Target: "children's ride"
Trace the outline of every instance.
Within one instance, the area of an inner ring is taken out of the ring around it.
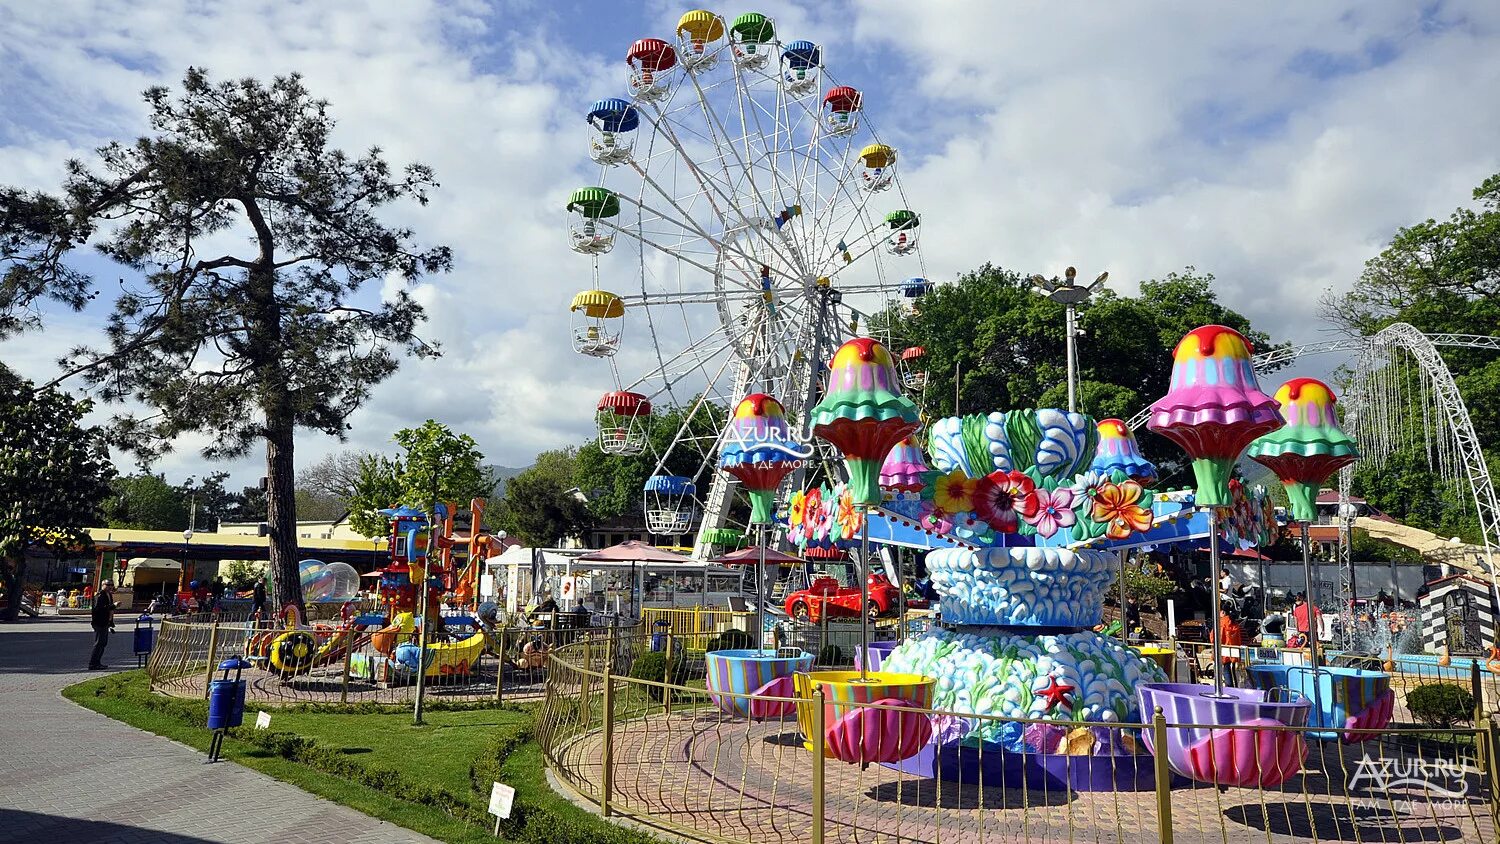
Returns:
[[[896,610],[899,598],[898,590],[883,574],[873,573],[867,577],[867,590],[843,586],[835,577],[825,576],[814,578],[807,588],[788,594],[783,603],[787,615],[802,622],[820,625],[825,619],[860,618],[862,610],[871,617],[888,615]]]

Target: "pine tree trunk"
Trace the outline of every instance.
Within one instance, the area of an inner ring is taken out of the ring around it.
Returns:
[[[266,443],[267,451],[267,514],[269,553],[269,568],[279,608],[294,604],[302,618],[306,618],[298,567],[298,542],[295,507],[293,426],[289,420],[268,419]]]
[[[0,576],[4,581],[5,593],[7,597],[7,605],[0,613],[0,621],[13,622],[18,620],[22,596],[21,587],[23,582],[25,561],[23,557],[19,559],[9,559],[0,561]]]

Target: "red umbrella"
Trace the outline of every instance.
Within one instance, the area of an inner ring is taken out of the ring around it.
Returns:
[[[627,562],[692,563],[692,559],[685,555],[661,549],[638,540],[629,540],[616,545],[586,553],[576,559],[581,562]]]
[[[759,548],[753,547],[725,554],[709,561],[713,563],[723,565],[755,564],[761,561],[761,553]],[[767,548],[764,553],[764,561],[768,563],[785,564],[799,564],[805,561],[802,558]]]

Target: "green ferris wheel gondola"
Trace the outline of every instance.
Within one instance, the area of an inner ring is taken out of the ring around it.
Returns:
[[[885,221],[893,231],[912,229],[919,227],[920,219],[917,214],[909,210],[901,209],[890,213],[885,217]]]
[[[774,23],[763,14],[755,12],[749,12],[740,15],[734,19],[730,26],[730,30],[739,42],[745,44],[763,44],[772,41],[775,37]]]
[[[584,217],[596,219],[617,216],[620,212],[620,203],[618,195],[606,188],[598,187],[586,187],[575,190],[571,195],[566,210],[580,213]]]

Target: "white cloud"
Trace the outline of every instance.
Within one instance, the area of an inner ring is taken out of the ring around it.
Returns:
[[[1485,175],[1500,169],[1494,138],[1500,133],[1500,15],[1492,3],[1445,4],[1425,17],[1402,2],[1289,6],[895,3],[866,0],[852,4],[766,4],[786,38],[806,36],[824,43],[838,78],[874,91],[866,106],[885,138],[902,147],[904,192],[922,216],[928,273],[940,281],[988,260],[1025,270],[1108,269],[1121,287],[1192,264],[1219,275],[1221,299],[1288,337],[1314,340],[1319,329],[1313,304],[1325,287],[1344,288],[1397,226],[1451,209]],[[638,31],[602,32],[590,28],[594,6],[578,14],[529,3],[519,11],[473,3],[199,3],[56,0],[11,6],[0,20],[0,79],[12,123],[0,136],[0,183],[54,186],[64,158],[144,129],[141,88],[175,82],[188,64],[206,65],[217,78],[301,72],[340,122],[335,142],[354,151],[378,142],[394,164],[424,160],[443,182],[427,208],[392,208],[391,218],[456,251],[455,272],[425,281],[415,293],[432,316],[422,335],[445,345],[442,360],[407,363],[352,420],[351,446],[388,449],[391,431],[431,416],[473,434],[495,462],[524,464],[538,449],[575,442],[590,431],[593,402],[612,383],[607,367],[569,351],[566,301],[591,283],[589,261],[566,249],[562,204],[569,190],[596,178],[584,155],[581,105],[623,87],[623,46],[637,36],[667,37],[683,6],[652,0]],[[49,331],[0,347],[7,361],[44,376],[60,350],[97,330],[97,317],[56,316]],[[627,382],[656,358],[637,319],[618,364]],[[638,271],[617,260],[602,264],[606,286],[639,290]],[[205,471],[186,441],[163,468],[174,475]],[[337,445],[321,437],[303,436],[298,461],[307,464]],[[246,484],[260,474],[258,458],[233,467]]]

